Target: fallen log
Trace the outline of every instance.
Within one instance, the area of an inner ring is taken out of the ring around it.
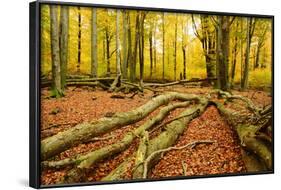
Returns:
[[[114,91],[119,87],[121,86],[121,76],[123,75],[120,74],[118,75],[117,75],[113,82],[108,90],[109,92],[113,92]]]
[[[76,145],[80,143],[86,142],[88,140],[105,133],[116,128],[128,125],[136,122],[146,117],[150,113],[156,109],[160,106],[168,103],[173,100],[182,100],[186,101],[193,100],[198,100],[198,96],[190,94],[172,93],[165,93],[167,94],[157,96],[145,104],[131,111],[127,112],[120,113],[116,113],[111,117],[105,117],[93,122],[87,122],[79,124],[74,127],[67,130],[59,133],[51,137],[49,137],[41,141],[41,159],[45,160],[62,152],[67,149]]]
[[[135,138],[141,135],[144,131],[148,130],[155,125],[160,122],[173,110],[177,108],[189,106],[190,102],[181,102],[179,103],[171,104],[161,109],[157,116],[147,121],[142,125],[133,131],[132,132],[128,132],[121,140],[115,143],[93,151],[88,153],[88,154],[81,156],[77,156],[76,158],[72,159],[65,159],[65,161],[62,160],[58,161],[46,161],[42,163],[44,167],[59,167],[75,163],[80,165],[77,167],[82,168],[88,168],[92,165],[101,160],[114,154],[121,152],[127,148],[132,143]],[[90,140],[92,141],[92,140],[98,138],[96,137]],[[109,138],[107,137],[103,138],[100,139],[102,139]]]
[[[205,79],[197,79],[191,80],[193,79],[189,80],[182,80],[166,83],[146,83],[145,82],[144,87],[163,87],[176,85],[181,84],[190,83],[199,82],[210,81],[214,81],[218,79],[216,78],[207,78]]]
[[[169,105],[161,109],[157,116],[147,121],[142,125],[133,131],[128,133],[119,141],[115,143],[93,151],[85,155],[79,156],[72,159],[68,158],[64,160],[56,161],[49,161],[42,162],[42,167],[60,167],[72,164],[76,164],[77,165],[60,180],[63,181],[65,177],[69,183],[70,180],[72,183],[77,182],[80,178],[77,173],[79,174],[81,169],[88,169],[93,165],[101,160],[109,157],[113,155],[121,152],[127,149],[136,137],[143,136],[148,140],[148,135],[147,131],[156,124],[163,120],[171,111],[177,108],[189,106],[190,102],[180,102],[182,103],[177,103]],[[142,152],[144,148],[140,148],[140,152]],[[143,153],[137,153],[137,155],[141,155]],[[75,174],[75,169],[77,172]],[[193,114],[195,113],[190,113]],[[145,146],[140,146],[143,147]]]
[[[125,172],[127,171],[129,167],[129,163],[134,159],[135,155],[133,155],[131,156],[121,163],[118,167],[111,171],[108,175],[101,179],[101,181],[111,181],[122,180]]]
[[[258,126],[250,125],[238,125],[236,128],[236,130],[240,140],[242,146],[256,155],[263,160],[267,168],[271,170],[272,168],[272,155],[270,147],[262,140],[256,138],[256,133],[258,132],[259,128]]]
[[[188,116],[174,121],[170,123],[166,126],[165,131],[161,133],[156,137],[155,138],[150,140],[147,149],[147,155],[150,155],[155,152],[162,149],[165,149],[174,145],[179,136],[183,133],[189,122],[203,113],[208,105],[208,101],[207,101],[203,99],[202,100],[200,104],[193,107],[184,111],[180,114],[180,116],[185,115],[190,115]],[[144,167],[142,166],[138,166],[134,171],[133,177],[134,175],[135,177],[136,178],[142,178],[144,171]],[[160,155],[153,157],[149,162],[147,166],[147,171],[148,171],[159,161],[160,157]]]
[[[193,107],[193,108],[185,110],[179,115],[188,115],[187,117],[174,121],[167,125],[166,130],[153,139],[149,140],[148,145],[142,144],[138,150],[142,149],[138,155],[136,151],[133,155],[123,162],[114,170],[108,175],[101,180],[103,181],[107,181],[122,180],[122,177],[127,170],[129,166],[128,165],[132,159],[135,159],[135,165],[133,171],[133,179],[141,178],[143,177],[144,169],[143,164],[141,161],[147,159],[142,157],[145,155],[150,155],[156,151],[165,149],[170,147],[175,143],[178,138],[183,132],[190,121],[195,118],[202,114],[208,105],[208,102],[202,98],[199,105]],[[157,162],[161,158],[158,154],[150,160],[146,170],[149,171]],[[140,155],[140,158],[135,156]]]
[[[246,151],[250,151],[255,156],[257,160],[261,160],[263,162],[267,169],[271,170],[272,168],[272,146],[269,140],[260,139],[260,135],[259,131],[261,128],[261,126],[259,126],[248,124],[249,119],[247,119],[247,117],[241,115],[241,116],[235,114],[235,118],[233,118],[233,112],[230,110],[225,108],[222,104],[218,103],[215,103],[220,113],[221,114],[225,117],[227,121],[232,127],[236,132],[240,140],[240,144],[245,150]],[[259,166],[260,169],[264,166]],[[250,169],[253,166],[249,166]],[[238,122],[237,121],[237,120],[242,120]],[[245,161],[246,165],[247,161]],[[266,137],[269,138],[271,137]]]
[[[110,86],[110,85],[114,80],[114,78],[82,78],[76,79],[70,78],[72,79],[67,79],[66,82],[67,86],[99,86],[104,87],[105,85],[107,90]],[[52,82],[51,80],[43,80],[45,81],[41,81],[40,86],[42,87],[46,87],[51,86]]]

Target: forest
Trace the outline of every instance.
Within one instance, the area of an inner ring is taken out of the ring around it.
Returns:
[[[106,181],[141,179],[154,179],[183,176],[194,176],[256,172],[269,172],[273,170],[272,155],[273,148],[272,99],[272,19],[268,17],[206,14],[191,13],[161,12],[144,10],[122,9],[51,5],[41,5],[40,75],[41,97],[41,184],[46,185]]]

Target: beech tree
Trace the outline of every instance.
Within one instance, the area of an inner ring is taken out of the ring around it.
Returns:
[[[59,41],[60,47],[60,55],[61,73],[61,87],[63,90],[66,86],[67,65],[68,63],[68,45],[69,27],[69,7],[67,6],[63,6],[61,7],[60,18],[60,43]]]
[[[244,66],[242,79],[241,84],[241,89],[244,90],[248,87],[248,84],[249,68],[250,55],[251,49],[251,43],[252,39],[255,29],[255,22],[254,18],[250,17],[251,18],[247,18],[247,27],[246,25],[247,31],[247,35],[246,40],[247,38],[246,44],[245,57],[245,61]]]
[[[91,30],[92,28],[91,37],[92,40],[91,45],[91,73],[92,77],[97,77],[98,62],[97,57],[97,25],[97,12],[96,8],[94,8],[90,11],[92,11],[92,25]]]
[[[58,18],[58,7],[56,6],[50,6],[50,19],[51,27],[50,25],[51,31],[51,42],[52,62],[52,96],[59,98],[59,97],[63,96],[62,84],[61,77],[61,71],[60,54],[59,35],[59,30],[58,25],[59,27]]]

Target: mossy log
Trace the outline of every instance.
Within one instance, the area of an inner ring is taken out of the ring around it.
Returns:
[[[182,80],[166,83],[146,83],[145,82],[144,87],[155,87],[153,88],[160,87],[164,87],[176,85],[181,84],[191,83],[198,82],[211,81],[215,81],[218,79],[216,78],[207,78],[205,79],[200,79]]]
[[[103,88],[105,85],[107,90],[108,89],[114,80],[114,78],[71,78],[66,80],[67,86],[99,86]],[[43,80],[40,85],[42,86],[40,87],[46,87],[51,86],[51,80]]]
[[[259,137],[261,136],[259,131],[261,128],[261,126],[259,126],[248,124],[243,124],[243,121],[247,121],[243,115],[239,116],[229,109],[226,109],[222,104],[218,103],[216,103],[218,109],[227,121],[237,133],[238,137],[239,137],[241,146],[246,150],[244,151],[250,151],[253,155],[256,156],[256,160],[258,160],[263,162],[263,164],[259,166],[254,166],[257,168],[262,168],[264,164],[268,170],[272,170],[272,148],[271,141],[266,138],[265,139],[263,134],[263,138]],[[237,124],[237,118],[241,118],[240,124]],[[249,161],[245,160],[245,164],[249,163],[247,162]],[[251,166],[249,166],[249,168],[254,168]],[[244,158],[248,159],[248,156]],[[258,165],[258,161],[256,162]],[[261,111],[258,112],[261,113]]]
[[[259,139],[260,138],[256,138],[256,133],[258,132],[259,128],[259,126],[249,125],[238,125],[236,128],[236,130],[240,140],[242,146],[246,148],[249,151],[253,153],[259,157],[265,164],[267,168],[267,169],[271,170],[272,168],[272,153],[270,148],[264,141]]]
[[[169,113],[171,111],[175,109],[180,107],[184,107],[188,106],[191,102],[181,102],[172,104],[171,104],[161,109],[159,113],[153,118],[148,120],[142,125],[133,131],[128,133],[119,141],[111,145],[106,146],[88,153],[88,154],[80,156],[73,158],[68,158],[63,160],[57,161],[48,161],[42,162],[42,167],[55,167],[57,168],[72,164],[77,165],[69,172],[68,172],[64,178],[73,183],[75,182],[79,182],[80,176],[76,173],[80,173],[80,169],[87,169],[96,163],[115,154],[119,153],[127,149],[136,137],[143,136],[148,138],[147,130],[148,130],[156,124],[163,120]],[[61,181],[65,181],[62,178]]]
[[[148,144],[147,151],[147,155],[150,155],[155,152],[162,149],[165,149],[174,145],[179,136],[183,133],[186,128],[188,123],[195,118],[202,114],[205,110],[208,104],[208,102],[202,100],[200,104],[193,107],[182,112],[180,115],[187,115],[187,117],[184,117],[178,120],[176,120],[170,123],[165,127],[165,131],[153,139],[150,140]],[[144,169],[145,168],[141,165],[134,169],[134,175],[133,173],[134,178],[143,178]],[[149,171],[159,160],[161,156],[159,155],[158,155],[153,157],[150,161],[147,166],[147,170]]]
[[[146,150],[146,156],[151,154],[156,151],[162,149],[167,148],[173,145],[181,134],[182,134],[186,127],[189,122],[194,118],[198,117],[206,108],[208,103],[204,100],[206,99],[201,99],[200,104],[193,107],[182,112],[180,115],[186,115],[186,117],[172,122],[167,125],[165,129],[167,129],[159,135],[153,139],[149,140],[146,148],[142,150]],[[124,169],[128,167],[125,165],[129,163],[125,160],[118,168],[112,171],[109,175],[102,179],[104,181],[112,181],[122,179],[122,175],[127,171]],[[137,163],[134,168],[134,172],[133,174],[134,178],[142,178],[144,166],[137,161]],[[158,155],[149,163],[148,168],[149,169],[159,160],[160,156]],[[142,151],[141,156],[141,158],[135,158],[135,160],[143,160],[143,151]],[[136,152],[131,155],[135,155],[132,157],[136,157],[137,153]]]
[[[191,100],[197,100],[198,96],[190,94],[185,94],[172,92],[157,96],[145,104],[131,111],[127,112],[120,113],[116,113],[111,117],[105,117],[93,122],[87,122],[79,124],[74,127],[67,130],[59,133],[51,137],[49,137],[41,141],[41,159],[46,160],[76,145],[87,141],[95,137],[103,134],[118,127],[125,126],[136,122],[146,117],[150,113],[156,109],[160,106],[168,103],[173,100],[182,100],[186,101]]]
[[[101,160],[114,154],[121,152],[127,148],[133,141],[136,137],[141,136],[144,131],[148,130],[158,123],[162,121],[171,111],[177,108],[184,107],[188,106],[191,103],[188,101],[184,102],[182,102],[171,104],[161,109],[158,114],[154,117],[146,121],[144,124],[132,131],[127,133],[121,140],[111,145],[109,145],[91,152],[87,154],[82,156],[78,156],[74,158],[67,158],[63,160],[57,161],[46,161],[42,162],[42,166],[45,167],[60,167],[72,164],[81,164],[77,167],[82,168],[88,168],[92,165]],[[107,138],[103,138],[101,139],[105,139]]]

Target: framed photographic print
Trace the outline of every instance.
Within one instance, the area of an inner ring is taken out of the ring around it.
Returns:
[[[273,79],[274,59],[274,17],[270,15],[260,15],[151,8],[75,3],[38,1],[30,3],[30,186],[35,188],[160,180],[243,175],[254,174],[268,174],[274,172],[274,132],[273,117],[274,83]]]

